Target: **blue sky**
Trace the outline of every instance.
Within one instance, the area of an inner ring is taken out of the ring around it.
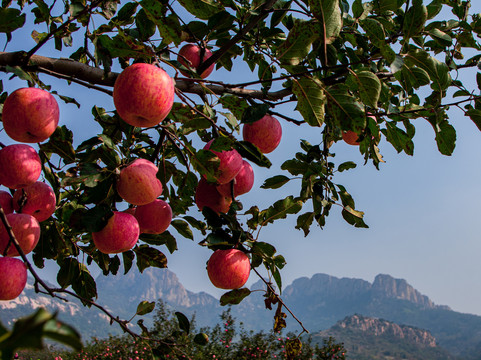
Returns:
[[[341,142],[335,143],[336,163],[351,159],[358,163],[358,168],[338,175],[334,181],[345,185],[354,198],[358,209],[364,211],[369,229],[356,229],[347,224],[338,211],[333,211],[324,230],[314,227],[306,239],[301,231],[294,230],[296,215],[262,229],[259,240],[271,242],[288,262],[282,273],[284,284],[289,284],[296,278],[322,272],[338,277],[361,278],[372,282],[376,274],[383,273],[405,279],[417,289],[438,304],[447,305],[458,311],[481,315],[481,242],[478,217],[481,188],[479,182],[481,178],[481,133],[459,109],[452,108],[449,113],[451,122],[457,130],[456,150],[451,157],[442,156],[437,150],[432,127],[423,119],[416,120],[415,152],[413,157],[396,153],[392,146],[383,140],[380,148],[386,162],[378,172],[370,163],[363,167],[363,158],[357,148]],[[258,189],[265,179],[276,174],[281,163],[292,156],[298,150],[300,137],[318,144],[321,139],[319,130],[303,126],[299,128],[283,122],[284,136],[278,149],[268,156],[274,164],[268,171],[254,166],[256,177],[253,191],[240,198],[246,209],[261,197],[265,206],[284,196],[298,193],[288,186],[277,190],[264,190]],[[223,293],[211,285],[204,270],[211,251],[196,245],[202,238],[192,241],[178,237],[179,251],[168,256],[169,268],[176,273],[186,288],[192,291],[204,291],[216,295]],[[114,102],[105,94],[68,86],[62,81],[54,81],[54,89],[65,95],[77,97],[82,105],[81,109],[61,103],[61,125],[66,125],[82,136],[92,136],[93,122],[89,111],[94,103],[112,111]],[[222,70],[213,73],[209,78],[233,83],[243,81],[250,71],[242,63],[236,63],[231,74]],[[26,84],[17,80],[7,81],[8,75],[0,74],[8,92]],[[475,89],[473,71],[461,75],[461,79]],[[25,44],[9,44],[6,50],[12,51]],[[472,4],[472,13],[481,10],[481,4]],[[287,110],[286,115],[300,118],[299,114]],[[27,48],[33,47],[33,42],[26,33],[25,42],[31,41]],[[38,55],[51,55],[46,49],[42,49]],[[2,132],[0,142],[9,143]],[[253,273],[249,283],[258,282]],[[45,275],[52,279],[51,273]]]

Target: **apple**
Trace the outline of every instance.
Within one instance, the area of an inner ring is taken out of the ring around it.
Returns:
[[[252,189],[254,182],[254,172],[251,165],[247,161],[243,160],[243,166],[239,172],[232,181],[233,181],[233,191],[234,197],[244,194],[248,192]],[[223,195],[227,197],[231,197],[232,193],[232,182],[230,182],[225,184],[219,185],[217,187],[218,192]]]
[[[47,220],[55,211],[56,207],[56,197],[52,188],[48,184],[38,181],[33,184],[24,188],[16,190],[13,196],[13,204],[15,212],[19,212],[32,215],[40,222]]]
[[[31,185],[37,181],[41,173],[42,167],[39,155],[34,148],[29,145],[23,144],[14,144],[6,146],[0,150],[0,183],[9,188],[14,189],[22,188]]]
[[[50,137],[56,129],[59,121],[59,107],[57,102],[53,96],[47,91],[36,88],[20,88],[11,93],[6,99],[3,107],[2,118],[3,124],[5,131],[10,138],[19,142],[30,143],[42,142]]]
[[[169,226],[172,220],[172,210],[169,204],[165,200],[157,199],[152,202],[148,204],[140,206],[139,205],[135,211],[135,216],[138,221],[140,228],[140,233],[156,234],[160,234],[164,232]]]
[[[195,196],[195,202],[201,212],[204,207],[208,207],[218,214],[223,213],[227,213],[229,209],[233,199],[229,196],[225,196],[219,193],[217,189],[216,184],[208,183],[205,178],[201,178],[196,189]]]
[[[10,193],[6,191],[2,190],[0,190],[0,204],[5,214],[13,213],[14,209],[13,208],[13,199]]]
[[[219,185],[220,184],[225,184],[231,181],[238,173],[241,169],[243,165],[243,160],[240,154],[234,149],[230,150],[225,150],[220,152],[216,151],[210,150],[212,152],[219,158],[220,162],[219,166],[216,171],[214,175]],[[211,145],[214,140],[210,140],[204,147],[205,150],[209,150]]]
[[[173,79],[162,69],[154,65],[143,63],[136,63],[126,68],[117,78],[114,85],[113,94],[114,105],[119,115],[124,121],[133,126],[144,127],[150,127],[158,125],[169,113],[173,104],[175,91]]]
[[[27,282],[27,268],[23,261],[19,259],[15,258],[5,257],[0,257],[0,300],[12,300],[16,298],[21,294],[25,287]]]
[[[282,128],[280,122],[274,117],[268,114],[255,122],[243,124],[243,139],[257,146],[261,152],[265,154],[274,151],[280,143],[282,136]]]
[[[211,256],[207,264],[207,272],[210,280],[215,287],[223,289],[236,289],[242,287],[248,280],[251,268],[248,256],[243,252],[237,249],[230,249],[228,250],[216,250]]]
[[[93,242],[99,251],[106,254],[111,254],[120,253],[132,249],[137,242],[140,233],[138,221],[133,215],[123,212],[113,212],[113,215],[109,218],[108,222],[104,228],[97,232],[92,233]]]
[[[162,184],[157,177],[158,168],[151,161],[144,159],[136,159],[128,165],[121,169],[119,177],[116,186],[118,194],[127,202],[134,205],[145,205],[155,200],[159,196],[160,196],[163,190]]]
[[[200,65],[206,60],[212,56],[212,53],[209,49],[205,48],[204,51],[196,44],[187,44],[182,47],[179,51],[177,59],[180,63],[191,70],[196,72]],[[210,66],[199,75],[203,79],[210,75],[214,69],[215,64],[213,64]],[[184,76],[189,77],[192,75],[189,72],[181,70],[180,71]]]
[[[349,131],[344,131],[342,134],[342,138],[347,144],[355,146],[360,144],[359,139],[359,135],[355,132],[351,130],[347,130]]]
[[[32,215],[12,213],[5,216],[12,229],[13,233],[16,239],[24,253],[24,254],[28,254],[34,249],[38,242],[40,237],[40,224]],[[10,241],[9,235],[3,223],[0,223],[0,255],[9,256],[19,256],[19,253],[13,244],[9,246],[6,255],[5,251]]]

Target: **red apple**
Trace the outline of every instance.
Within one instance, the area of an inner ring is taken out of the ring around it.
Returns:
[[[146,205],[138,206],[135,212],[135,216],[139,223],[141,233],[156,234],[160,234],[164,232],[169,226],[172,220],[172,211],[170,205],[162,199],[157,199],[152,202]]]
[[[208,183],[205,178],[201,178],[196,189],[195,198],[195,202],[201,212],[204,207],[208,207],[217,213],[227,213],[229,209],[232,202],[232,198],[230,196],[226,197],[218,192],[215,184]]]
[[[44,221],[50,217],[55,212],[56,206],[56,197],[52,188],[48,184],[38,181],[33,184],[24,188],[16,190],[13,196],[13,205],[16,212],[19,212],[32,215],[40,222]],[[23,202],[23,206],[21,206]]]
[[[251,270],[249,258],[244,252],[236,249],[230,249],[228,250],[216,250],[211,256],[207,264],[207,270],[209,278],[213,285],[222,289],[236,289],[242,287],[247,281]]]
[[[220,162],[219,166],[214,175],[219,185],[231,182],[241,169],[243,165],[243,160],[240,154],[234,149],[226,151],[221,151],[221,152],[210,150],[219,158]],[[205,145],[204,149],[209,150],[211,145],[214,140],[211,140]]]
[[[243,166],[239,172],[232,181],[234,182],[233,189],[234,197],[244,194],[248,192],[252,189],[254,182],[254,172],[251,166],[247,161],[243,160]],[[227,197],[231,197],[232,193],[232,182],[230,182],[225,184],[216,186],[219,193]]]
[[[163,69],[153,65],[142,63],[136,63],[126,68],[117,78],[114,85],[113,94],[114,104],[119,115],[124,121],[133,126],[144,127],[150,127],[158,125],[169,113],[173,104],[175,91],[173,80]]]
[[[118,194],[127,202],[134,205],[144,205],[154,201],[157,197],[161,195],[163,189],[160,181],[157,177],[158,168],[151,161],[144,159],[136,159],[121,170],[116,186]]]
[[[22,188],[31,185],[36,182],[40,175],[42,168],[40,159],[38,154],[34,148],[25,144],[13,144],[7,146],[0,150],[0,183],[9,188],[14,189]]]
[[[27,279],[27,268],[23,261],[19,259],[15,258],[5,257],[0,257],[0,300],[12,300],[16,298],[21,294],[24,289],[26,285]]]
[[[12,228],[13,233],[22,250],[26,255],[34,249],[38,242],[40,237],[40,226],[38,221],[32,216],[28,214],[19,214],[13,213],[6,216],[8,222]],[[13,256],[19,256],[19,253],[13,244],[10,245],[6,254],[4,254],[5,250],[10,242],[10,238],[4,225],[1,222],[0,227],[0,255]]]
[[[92,233],[93,242],[99,251],[106,254],[120,253],[132,249],[137,242],[140,233],[138,221],[136,219],[133,215],[123,212],[114,212],[108,221],[107,225],[100,231]]]
[[[243,139],[257,146],[262,153],[269,153],[276,149],[280,142],[282,137],[282,128],[280,123],[277,119],[270,115],[266,114],[263,118],[254,122],[244,124],[243,131]]]
[[[187,44],[182,47],[179,52],[177,59],[181,64],[195,72],[203,62],[212,56],[212,53],[209,49],[205,48],[204,51],[197,45],[193,44]],[[215,64],[213,64],[210,66],[199,75],[203,79],[210,75],[214,69]],[[189,77],[192,75],[189,72],[181,70],[180,71],[184,76]]]
[[[13,199],[10,193],[6,191],[0,190],[0,204],[5,214],[13,213],[14,209],[13,208]]]
[[[34,143],[41,142],[49,138],[56,129],[59,121],[59,109],[56,99],[47,91],[36,88],[20,88],[11,93],[5,101],[3,109],[2,118],[4,129],[8,136],[14,140],[26,143]]]
[[[360,144],[359,141],[359,135],[355,132],[351,130],[349,130],[342,133],[342,137],[343,139],[347,144],[355,146]]]

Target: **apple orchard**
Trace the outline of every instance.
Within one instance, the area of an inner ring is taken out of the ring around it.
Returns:
[[[383,161],[380,142],[413,156],[415,124],[420,118],[431,123],[439,152],[449,156],[455,149],[456,132],[447,115],[449,107],[458,107],[481,129],[480,72],[476,76],[478,88],[470,89],[461,82],[463,71],[476,71],[480,63],[478,35],[481,31],[481,16],[469,12],[471,2],[454,0],[353,0],[189,0],[165,1],[65,0],[61,2],[4,0],[0,9],[0,23],[4,52],[0,52],[2,125],[9,142],[0,145],[0,198],[2,226],[0,232],[0,300],[14,299],[23,291],[29,271],[38,291],[62,298],[78,297],[86,306],[97,306],[126,331],[134,335],[127,320],[121,320],[96,303],[96,284],[89,270],[96,266],[104,275],[167,266],[168,254],[178,250],[175,235],[194,240],[213,251],[205,269],[214,286],[228,290],[220,302],[235,305],[251,293],[244,285],[249,276],[260,276],[265,284],[265,306],[273,310],[274,330],[283,329],[289,311],[279,292],[285,259],[259,230],[289,216],[296,218],[296,228],[308,236],[311,226],[325,226],[328,215],[341,216],[353,227],[367,227],[348,190],[336,181],[336,174],[356,167],[355,161],[336,163],[334,156],[338,141],[357,147],[366,161],[378,168]],[[73,84],[94,96],[99,92],[112,96],[110,107],[93,106],[90,119],[82,119],[87,130],[94,121],[103,129],[74,146],[74,134],[63,122],[59,102],[80,106],[76,99],[63,95],[64,89]],[[318,144],[301,139],[289,145],[293,154],[278,168],[271,167],[270,154],[282,141],[282,129],[289,125],[318,135]],[[238,63],[245,62],[251,72],[243,82],[208,80],[212,73],[219,70],[234,74]],[[34,271],[56,261],[58,289],[49,287]],[[249,191],[271,202],[266,208],[244,208],[242,196]],[[278,200],[268,189],[279,189],[294,182],[299,190]],[[270,175],[260,188],[253,188],[256,168],[269,168]],[[11,52],[24,42],[21,34],[30,33],[34,46]],[[139,303],[139,315],[153,310],[153,304]],[[15,77],[25,84],[12,90],[9,82]],[[287,353],[294,357],[300,343],[295,340]]]

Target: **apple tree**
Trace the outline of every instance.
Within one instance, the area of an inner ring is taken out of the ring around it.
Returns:
[[[379,168],[383,160],[379,143],[413,156],[416,119],[424,119],[431,123],[439,152],[449,156],[455,149],[456,132],[447,115],[448,108],[458,106],[481,130],[481,72],[476,75],[478,88],[472,89],[462,84],[462,73],[479,67],[481,15],[470,13],[470,1],[452,0],[253,0],[144,0],[138,1],[88,0],[2,0],[0,23],[4,51],[0,52],[2,123],[9,142],[1,143],[0,168],[2,233],[0,247],[3,256],[19,255],[34,277],[36,290],[58,297],[76,296],[87,306],[96,306],[96,284],[89,271],[95,266],[105,274],[127,273],[135,265],[141,272],[148,267],[167,267],[167,254],[177,250],[177,236],[195,240],[214,251],[234,249],[248,255],[252,272],[265,267],[266,308],[274,308],[274,329],[282,329],[288,308],[279,295],[284,258],[259,230],[289,216],[296,218],[296,227],[307,236],[312,226],[324,226],[331,211],[354,227],[368,227],[347,188],[336,181],[336,173],[355,168],[355,161],[336,163],[334,156],[338,141],[357,146],[364,159]],[[98,94],[111,96],[111,103],[92,106],[90,119],[82,119],[82,134],[65,126],[57,103],[81,107],[81,100],[64,95],[70,85],[93,98]],[[282,141],[282,131],[294,127],[319,135],[315,144],[301,138],[289,147],[293,153],[278,169],[271,165],[270,154]],[[214,275],[229,291],[221,299],[222,303],[237,303],[251,292],[242,286],[249,274],[237,274],[234,266],[232,272],[219,271]],[[58,289],[50,288],[35,272],[49,261],[58,264]],[[242,194],[251,191],[258,198],[269,199],[269,205],[244,207]],[[262,166],[271,172],[259,189],[252,189],[254,171]],[[268,189],[279,189],[289,183],[297,187],[296,192],[274,199]],[[209,80],[213,72],[224,72],[223,81]],[[126,322],[108,314],[126,331],[131,331]],[[16,224],[28,224],[28,235],[16,230]],[[237,73],[240,66],[249,73],[241,82]],[[12,79],[23,81],[22,89],[11,88]],[[244,277],[232,286],[230,276]],[[52,211],[39,218],[48,206]],[[298,344],[290,346],[294,355]],[[10,272],[2,267],[1,276]],[[150,306],[142,304],[140,313]]]

